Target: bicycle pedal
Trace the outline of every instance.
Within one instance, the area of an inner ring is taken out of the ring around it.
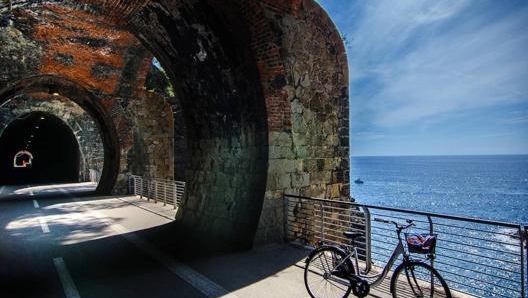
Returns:
[[[370,286],[367,281],[356,276],[353,277],[357,280],[351,280],[352,291],[354,295],[360,298],[366,297],[369,293],[370,291]]]

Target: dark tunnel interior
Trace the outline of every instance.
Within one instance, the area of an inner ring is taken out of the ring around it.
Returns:
[[[73,132],[67,124],[57,117],[47,113],[39,112],[33,112],[19,117],[8,125],[0,137],[0,156],[1,160],[0,171],[0,185],[6,185],[64,183],[78,182],[79,176],[80,153],[78,143]]]

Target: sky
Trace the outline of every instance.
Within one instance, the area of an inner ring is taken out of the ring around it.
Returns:
[[[316,0],[327,12],[342,36],[347,50],[350,78],[350,127],[352,156],[398,155],[460,155],[483,154],[528,154],[528,1],[523,0]]]

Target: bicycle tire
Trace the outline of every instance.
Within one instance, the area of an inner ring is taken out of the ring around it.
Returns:
[[[438,272],[438,271],[428,264],[421,262],[411,261],[408,263],[402,263],[395,270],[392,278],[390,287],[393,298],[408,298],[412,297],[429,298],[452,298],[451,294],[446,282]]]
[[[314,250],[308,257],[304,273],[304,279],[306,288],[309,294],[313,298],[341,297],[343,298],[348,297],[352,289],[349,278],[350,274],[354,274],[354,269],[349,258],[338,268],[333,268],[346,258],[347,254],[342,250],[333,246],[323,246]]]

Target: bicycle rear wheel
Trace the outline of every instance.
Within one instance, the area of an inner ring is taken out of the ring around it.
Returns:
[[[451,293],[446,283],[436,269],[425,263],[412,261],[406,264],[404,262],[397,267],[391,280],[391,290],[393,298],[408,298],[412,297],[421,298],[451,298]]]
[[[309,257],[305,268],[304,277],[305,285],[309,293],[312,298],[325,298],[330,297],[334,298],[341,297],[341,298],[348,297],[351,291],[351,284],[349,279],[349,275],[354,273],[351,261],[346,258],[346,253],[335,247],[328,246],[317,248]],[[341,262],[342,264],[338,266]]]

